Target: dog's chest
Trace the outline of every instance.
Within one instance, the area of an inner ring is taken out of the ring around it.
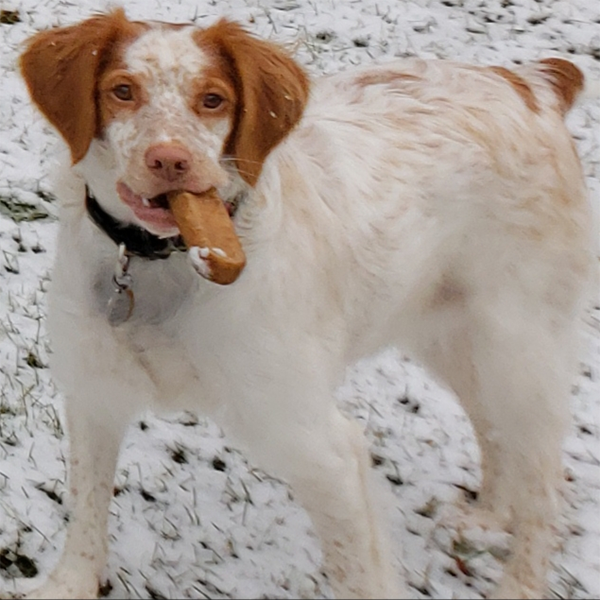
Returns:
[[[152,261],[135,257],[131,259],[128,270],[129,282],[132,298],[131,311],[124,293],[120,301],[125,303],[120,318],[111,323],[111,305],[115,299],[114,264],[103,264],[95,273],[93,286],[94,304],[110,328],[122,351],[128,352],[154,385],[156,401],[162,406],[170,407],[173,401],[177,406],[192,406],[191,401],[199,386],[196,370],[182,339],[182,330],[189,321],[189,309],[199,291],[198,276],[187,263],[186,254],[174,254],[169,259]]]
[[[94,275],[93,286],[93,300],[97,309],[113,327],[149,325],[164,325],[176,316],[198,287],[197,276],[186,262],[185,255],[175,254],[164,260],[150,260],[137,257],[130,258],[125,268],[120,264],[116,252],[114,262],[106,261],[98,267]]]

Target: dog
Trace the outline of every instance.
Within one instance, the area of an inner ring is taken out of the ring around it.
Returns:
[[[119,446],[127,423],[144,409],[201,411],[217,420],[257,464],[289,481],[322,540],[324,569],[338,598],[400,598],[405,593],[382,518],[384,492],[372,480],[369,457],[361,427],[338,412],[333,395],[347,365],[386,346],[399,344],[455,392],[473,425],[482,456],[481,510],[494,515],[513,532],[511,552],[495,598],[539,598],[543,593],[561,482],[561,445],[569,423],[568,396],[576,361],[579,317],[585,305],[592,267],[591,218],[581,166],[563,119],[585,84],[581,71],[565,59],[549,58],[512,69],[409,58],[312,80],[282,47],[251,35],[236,23],[223,19],[208,28],[131,20],[119,9],[67,27],[40,32],[29,41],[19,64],[33,102],[66,142],[71,157],[58,188],[62,207],[47,321],[53,347],[51,367],[64,392],[70,444],[70,492],[72,511],[61,561],[35,598],[96,598],[107,556],[107,519]],[[237,281],[223,286],[206,279],[183,245],[167,197],[181,190],[198,195],[217,189],[248,260]]]

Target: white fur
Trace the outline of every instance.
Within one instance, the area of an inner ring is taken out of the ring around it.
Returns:
[[[106,560],[106,521],[119,445],[126,423],[150,405],[156,410],[193,409],[212,416],[264,467],[289,480],[322,538],[326,571],[339,598],[398,598],[401,593],[379,506],[385,492],[371,481],[368,455],[360,428],[339,414],[332,395],[349,363],[386,345],[400,344],[455,390],[475,426],[483,457],[482,507],[510,521],[515,534],[512,555],[497,597],[538,597],[543,591],[561,472],[561,442],[568,423],[568,393],[575,357],[577,323],[591,266],[589,211],[580,166],[548,85],[539,77],[530,78],[541,109],[535,116],[503,78],[484,70],[452,63],[409,60],[317,80],[301,124],[268,156],[262,175],[235,217],[248,265],[238,281],[224,288],[201,279],[182,253],[163,261],[131,260],[136,306],[131,320],[113,329],[104,314],[117,249],[90,221],[82,208],[86,180],[107,209],[115,207],[114,183],[123,175],[124,151],[116,135],[94,143],[87,157],[63,183],[63,209],[48,321],[54,349],[52,369],[66,392],[71,448],[71,490],[73,507],[64,554],[48,585],[34,597],[93,597]],[[216,158],[196,137],[203,125],[182,128],[177,114],[164,120],[164,130],[210,161]],[[141,146],[128,149],[142,153],[153,140],[138,133]],[[170,62],[171,76],[185,72],[185,64]],[[138,50],[134,63],[143,69],[146,57]],[[176,34],[161,42],[176,45]],[[155,38],[144,51],[154,52]]]

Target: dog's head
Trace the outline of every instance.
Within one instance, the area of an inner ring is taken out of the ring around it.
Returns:
[[[110,178],[115,198],[132,210],[133,218],[157,233],[166,234],[173,225],[164,200],[164,193],[175,189],[199,193],[213,187],[224,187],[237,174],[249,185],[255,185],[267,155],[300,120],[308,95],[308,81],[302,69],[278,46],[255,38],[234,23],[223,20],[205,30],[190,26],[128,21],[121,9],[109,14],[92,18],[73,26],[45,31],[33,37],[21,58],[21,69],[33,100],[69,145],[73,163],[91,160],[99,177]]]

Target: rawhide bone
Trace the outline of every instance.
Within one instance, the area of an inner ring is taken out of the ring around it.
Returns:
[[[169,206],[188,250],[193,266],[200,275],[216,283],[224,285],[232,283],[238,278],[246,263],[245,255],[226,207],[215,189],[215,187],[201,194],[194,194],[187,192],[171,192],[167,194]]]

